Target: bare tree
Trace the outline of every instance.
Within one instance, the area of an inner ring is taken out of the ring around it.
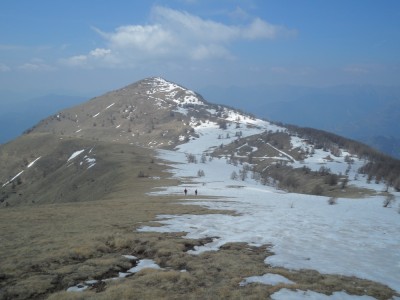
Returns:
[[[237,180],[238,178],[238,173],[237,175],[236,171],[233,171],[231,174],[230,178],[233,180]]]
[[[186,154],[186,156],[188,163],[197,163],[197,159],[195,155],[193,154]]]

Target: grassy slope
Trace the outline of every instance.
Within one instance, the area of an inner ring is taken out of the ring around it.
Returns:
[[[22,137],[0,148],[1,178],[7,178],[16,174],[6,174],[5,170],[14,170],[26,167],[26,163],[44,155],[36,164],[22,175],[22,183],[16,186],[14,194],[11,185],[1,191],[9,194],[7,200],[11,205],[0,208],[0,299],[74,299],[147,299],[162,298],[185,299],[223,298],[236,299],[244,298],[253,299],[266,298],[284,285],[274,287],[256,284],[240,288],[239,284],[245,276],[261,275],[267,272],[281,274],[298,283],[290,288],[309,289],[326,293],[344,290],[354,294],[367,294],[380,299],[389,299],[394,292],[379,284],[353,278],[320,274],[311,270],[293,271],[270,267],[264,264],[265,257],[269,255],[268,246],[256,248],[241,244],[225,245],[220,251],[207,253],[197,256],[188,255],[186,251],[206,241],[188,240],[182,238],[183,233],[164,234],[135,232],[135,228],[152,221],[160,214],[215,213],[199,207],[178,204],[180,196],[150,196],[145,194],[155,187],[177,184],[176,180],[169,179],[165,165],[156,159],[152,150],[135,146],[64,137],[61,141],[58,137],[45,134],[30,134]],[[132,267],[132,263],[124,258],[122,254],[130,254],[155,260],[164,270],[144,270],[126,279],[99,285],[83,293],[66,293],[66,288],[89,279],[103,279],[117,276],[119,271],[124,271]],[[80,166],[78,158],[69,168],[65,162],[73,152],[82,149],[88,149],[94,146],[97,165],[89,170]],[[140,170],[150,177],[138,178]],[[35,195],[34,190],[41,191]]]
[[[160,234],[156,233],[140,233],[133,230],[144,223],[153,221],[158,214],[213,213],[199,207],[175,204],[182,197],[176,196],[157,197],[145,195],[151,188],[177,183],[169,179],[164,166],[156,161],[152,164],[147,163],[152,159],[152,153],[146,149],[134,148],[136,164],[131,164],[131,152],[115,151],[107,156],[111,164],[117,163],[123,176],[113,184],[110,192],[102,198],[92,201],[83,201],[64,203],[50,203],[9,207],[0,210],[0,224],[1,240],[0,255],[2,259],[0,270],[0,299],[49,299],[149,299],[162,298],[185,299],[218,299],[222,298],[237,299],[244,298],[253,299],[266,298],[284,285],[274,287],[255,284],[240,288],[239,283],[244,277],[268,272],[281,274],[298,283],[292,288],[309,289],[326,293],[343,290],[356,294],[368,294],[380,299],[386,299],[392,295],[391,289],[367,281],[339,276],[322,275],[313,271],[292,271],[265,266],[264,259],[269,254],[267,246],[256,248],[241,244],[225,245],[220,251],[194,256],[187,254],[187,250],[207,241],[184,240],[181,233]],[[164,270],[144,270],[129,278],[100,285],[83,293],[66,293],[65,289],[84,280],[110,278],[132,267],[131,262],[123,258],[122,254],[131,254],[143,258],[153,258]],[[159,180],[136,177],[140,169],[152,176],[160,176]]]

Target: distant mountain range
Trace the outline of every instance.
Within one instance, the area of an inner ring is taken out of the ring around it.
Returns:
[[[398,122],[400,118],[400,88],[393,87],[348,85],[325,88],[313,88],[289,86],[256,86],[245,88],[234,87],[225,89],[214,87],[204,88],[201,92],[206,98],[216,102],[237,107],[269,120],[301,126],[321,129],[363,142],[394,157],[400,158],[400,126]]]

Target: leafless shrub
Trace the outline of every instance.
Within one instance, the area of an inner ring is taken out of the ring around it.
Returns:
[[[335,197],[330,197],[328,200],[328,204],[331,205],[333,205],[337,204],[337,198]]]
[[[390,207],[393,202],[395,201],[395,197],[394,195],[389,193],[386,197],[383,202],[383,207]]]
[[[238,173],[237,175],[236,171],[233,171],[231,174],[230,178],[233,180],[237,180],[238,178]]]
[[[314,195],[322,195],[324,190],[323,191],[323,187],[321,185],[317,184],[316,187],[315,185],[311,192]]]
[[[245,181],[246,177],[247,179],[248,174],[248,170],[245,168],[241,169],[243,170],[239,170],[239,176],[242,181]]]
[[[197,159],[195,155],[193,154],[186,154],[186,156],[188,163],[197,163]]]

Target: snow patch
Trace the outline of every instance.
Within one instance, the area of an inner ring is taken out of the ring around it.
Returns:
[[[275,274],[268,273],[261,276],[253,276],[245,278],[240,284],[240,286],[245,286],[252,283],[259,283],[267,285],[275,285],[283,283],[284,284],[295,284],[294,282],[290,280],[283,276],[276,274]]]
[[[105,108],[107,109],[111,108],[115,103],[113,103],[108,106]]]
[[[162,268],[151,259],[142,259],[144,260],[139,260],[138,264],[134,267],[125,272],[119,272],[119,274],[117,278],[111,278],[100,280],[104,282],[115,280],[129,276],[130,276],[144,269],[150,268],[151,269],[160,269]],[[89,280],[82,283],[80,283],[75,286],[69,287],[66,292],[82,292],[91,286],[99,282],[98,280]],[[127,255],[122,255],[126,258],[130,260],[137,260],[137,256]]]
[[[33,166],[36,162],[37,161],[42,157],[39,157],[35,159],[35,160],[28,164],[27,168],[29,168]]]
[[[25,171],[22,171],[20,172],[16,175],[10,180],[3,184],[2,187],[4,187],[15,180],[16,179]]]
[[[79,155],[86,150],[84,149],[82,150],[80,150],[75,152],[68,158],[67,162],[68,162],[73,159]]]
[[[309,291],[295,290],[295,291],[287,289],[282,289],[277,292],[271,295],[271,299],[276,300],[376,300],[374,297],[367,296],[350,295],[343,291],[341,292],[335,292],[331,295],[327,295],[307,290]]]
[[[127,271],[129,273],[136,273],[142,270],[147,268],[154,269],[160,269],[162,268],[151,259],[143,259],[138,262],[137,266],[136,266],[132,268]]]

